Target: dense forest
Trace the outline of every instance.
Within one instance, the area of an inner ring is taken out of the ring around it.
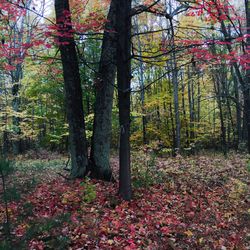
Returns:
[[[249,187],[250,183],[250,5],[249,0],[53,0],[0,0],[0,184],[0,249],[245,249],[249,249],[250,203]]]

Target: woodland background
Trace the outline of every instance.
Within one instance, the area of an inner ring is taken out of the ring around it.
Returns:
[[[250,60],[249,56],[250,36],[250,1],[210,0],[160,0],[156,1],[124,0],[57,0],[53,1],[17,0],[0,0],[0,147],[1,155],[0,170],[2,187],[0,209],[2,249],[86,249],[192,249],[248,249],[249,203],[250,104]]]

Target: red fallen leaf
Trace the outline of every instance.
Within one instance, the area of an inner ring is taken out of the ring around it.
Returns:
[[[165,226],[160,229],[163,234],[168,234],[172,231],[166,226]]]
[[[130,244],[123,249],[127,250],[132,250],[137,248],[136,245],[132,239],[129,239],[128,242]]]
[[[187,213],[187,217],[192,218],[195,216],[195,213],[192,211]]]
[[[223,229],[228,228],[228,225],[226,223],[222,222],[217,226],[220,228],[225,228]]]
[[[74,214],[72,214],[70,219],[71,219],[72,222],[78,224],[79,222],[79,221],[76,215]]]
[[[29,250],[43,250],[45,249],[45,245],[43,241],[39,241],[35,239],[34,239],[30,241],[29,244]]]
[[[129,227],[131,236],[134,237],[136,233],[136,229],[134,225],[132,223]]]
[[[69,229],[70,228],[66,227],[62,229],[62,234],[66,236],[67,234],[68,236],[69,230]]]
[[[29,225],[25,224],[20,224],[22,225],[18,225],[18,226],[15,230],[15,232],[14,232],[17,237],[22,237],[26,232],[27,226]]]

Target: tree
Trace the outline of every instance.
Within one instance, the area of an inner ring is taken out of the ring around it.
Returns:
[[[27,0],[20,3],[20,7],[18,4],[7,1],[2,1],[0,4],[0,8],[4,10],[0,13],[1,19],[1,23],[2,25],[0,30],[1,34],[0,54],[2,54],[3,58],[2,66],[8,78],[9,77],[11,81],[11,88],[12,102],[11,104],[13,112],[12,125],[12,146],[14,154],[18,154],[22,152],[21,128],[20,124],[21,120],[20,116],[21,110],[21,102],[20,98],[21,82],[23,75],[24,60],[27,55],[27,51],[33,41],[33,31],[37,25],[39,21],[33,18],[28,10],[32,4],[32,0]],[[4,140],[8,140],[8,137],[6,131],[4,133]],[[6,23],[6,17],[9,20]]]
[[[118,93],[119,112],[120,134],[119,157],[120,170],[119,173],[119,192],[124,200],[130,200],[132,195],[131,184],[130,157],[130,108],[131,78],[131,35],[131,0],[116,0],[116,21],[117,43],[117,71]]]
[[[82,177],[86,174],[87,170],[88,161],[87,154],[87,148],[85,131],[84,114],[83,110],[82,97],[81,80],[80,78],[78,61],[72,29],[70,8],[68,0],[56,0],[55,3],[56,19],[57,29],[59,34],[58,39],[59,48],[61,55],[63,70],[64,83],[66,103],[66,109],[69,126],[69,148],[71,159],[72,168],[71,171],[71,177],[75,178],[78,177]]]
[[[112,110],[114,89],[116,72],[116,43],[115,36],[116,36],[114,31],[116,22],[116,9],[115,0],[112,0],[110,6],[109,12],[107,17],[108,21],[105,26],[105,31],[104,31],[101,55],[99,66],[99,70],[96,77],[95,82],[96,96],[94,112],[94,116],[93,133],[92,141],[90,158],[91,166],[91,172],[94,177],[110,181],[112,178],[112,172],[109,161],[110,153],[111,132],[112,126],[111,117],[112,119]]]

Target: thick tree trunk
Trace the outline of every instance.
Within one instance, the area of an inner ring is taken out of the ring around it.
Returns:
[[[124,200],[130,200],[132,195],[131,184],[130,161],[130,140],[129,142],[130,134],[130,99],[131,65],[131,19],[130,15],[131,11],[131,0],[117,0],[116,3],[117,12],[116,23],[116,31],[118,35],[117,40],[117,72],[118,90],[119,112],[120,134],[120,138],[119,161],[120,165],[119,180],[119,192]]]
[[[69,126],[69,149],[71,157],[71,165],[72,163],[71,176],[72,178],[83,177],[86,173],[88,163],[87,152],[84,117],[82,99],[82,94],[81,83],[80,79],[79,68],[73,35],[71,32],[72,30],[70,15],[69,0],[55,0],[56,22],[58,26],[58,31],[61,35],[58,37],[63,69],[64,83],[65,94],[67,115]],[[69,14],[66,18],[65,16],[65,11]]]
[[[94,120],[93,133],[90,158],[91,164],[91,173],[94,178],[103,179],[108,181],[112,180],[112,171],[110,167],[109,156],[110,158],[110,151],[111,137],[112,125],[111,121],[112,117],[112,110],[114,90],[115,79],[116,71],[116,48],[115,31],[114,33],[115,25],[115,0],[112,0],[111,3],[108,15],[109,22],[106,24],[103,39],[102,49],[99,67],[99,71],[96,80],[96,96],[95,107],[94,114],[95,112]]]

